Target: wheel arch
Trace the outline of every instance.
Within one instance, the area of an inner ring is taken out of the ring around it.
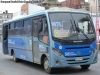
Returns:
[[[46,56],[47,58],[46,54],[42,54],[41,57],[40,63],[41,62],[40,64],[43,65],[44,59]]]
[[[11,57],[13,55],[14,51],[15,50],[11,49]]]

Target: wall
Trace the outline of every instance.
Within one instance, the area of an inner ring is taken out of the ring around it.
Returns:
[[[61,6],[66,6],[67,7],[74,8],[78,9],[82,7],[81,6],[80,2],[84,2],[84,0],[67,0],[63,2],[61,2]]]
[[[96,17],[92,17],[95,28],[96,30]],[[99,23],[99,30],[100,28],[100,16],[98,17]],[[99,42],[100,40],[100,31],[99,33]]]
[[[29,12],[28,10],[29,14],[30,14],[34,13],[38,11],[45,10],[45,8],[43,7],[31,4],[28,4],[28,6]]]
[[[23,4],[21,7],[21,14],[23,15],[24,14],[28,14],[28,4]]]
[[[96,0],[88,0],[89,4],[90,2],[90,7],[92,12],[96,12]]]

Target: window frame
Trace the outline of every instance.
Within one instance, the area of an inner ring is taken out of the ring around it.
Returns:
[[[47,25],[48,25],[48,20],[47,20],[47,16],[44,14],[43,15],[40,15],[32,18],[32,26],[33,26],[33,20],[37,20],[37,19],[39,20],[40,19],[44,18],[45,17],[47,22]],[[38,33],[38,37],[37,37],[40,42],[44,43],[44,44],[46,44],[46,45],[50,45],[50,38],[49,38],[49,28],[48,28],[48,40],[49,41],[48,44],[39,39],[39,33]],[[32,32],[32,36],[34,36]],[[33,27],[32,27],[33,30]],[[33,31],[32,31],[33,32]]]
[[[14,36],[15,31],[14,33],[9,35],[9,30],[15,30],[15,22],[10,22],[8,28],[8,36]],[[12,29],[10,25],[12,24],[10,23],[14,23],[14,28]]]

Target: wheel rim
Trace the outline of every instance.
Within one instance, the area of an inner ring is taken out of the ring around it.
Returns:
[[[44,63],[44,67],[46,71],[47,70],[49,69],[49,61],[47,59]]]

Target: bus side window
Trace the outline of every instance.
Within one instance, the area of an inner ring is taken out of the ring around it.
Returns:
[[[14,31],[15,33],[14,28],[14,23],[10,23],[9,26],[8,30],[9,28],[8,33],[8,35],[14,35]]]
[[[24,21],[24,30],[23,30],[25,35],[31,35],[32,31],[31,27],[32,29],[31,20],[29,19],[25,20]]]
[[[34,20],[33,21],[33,35],[34,37],[38,37],[38,19]]]
[[[49,39],[48,30],[48,26],[46,18],[44,18],[41,22],[41,27],[42,29],[38,31],[40,31],[39,34],[39,39],[44,43],[49,44]]]
[[[16,28],[15,26],[16,29],[15,30],[15,35],[21,35],[21,32],[22,28],[21,30],[22,26],[22,21],[19,21],[15,23]]]

